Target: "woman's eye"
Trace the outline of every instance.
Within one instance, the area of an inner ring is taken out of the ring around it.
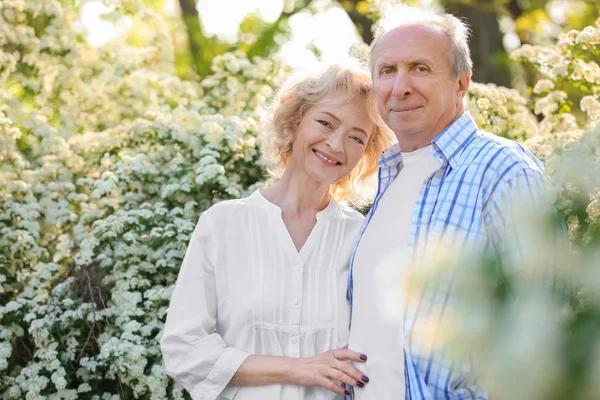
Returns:
[[[351,136],[351,139],[358,143],[362,145],[364,145],[364,141],[358,136]]]
[[[323,120],[317,120],[317,122],[321,125],[325,127],[331,128],[332,127],[331,123],[327,122],[329,121]]]

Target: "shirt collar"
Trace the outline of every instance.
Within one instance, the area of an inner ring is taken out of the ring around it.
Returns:
[[[446,161],[454,168],[458,167],[461,162],[462,151],[475,134],[478,128],[475,122],[468,111],[460,116],[433,139],[432,151],[438,156]],[[396,143],[384,151],[378,161],[380,167],[387,167],[398,164],[402,159],[400,145]]]

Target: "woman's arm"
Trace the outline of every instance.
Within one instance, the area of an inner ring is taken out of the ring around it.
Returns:
[[[288,384],[308,386],[319,386],[341,395],[350,395],[347,391],[333,380],[357,387],[362,387],[370,380],[363,373],[346,361],[364,362],[368,358],[364,355],[344,348],[332,350],[313,357],[299,358],[276,356],[250,356],[244,361],[231,380],[232,385],[245,386],[280,384]]]
[[[245,352],[228,346],[216,331],[217,305],[217,295],[214,271],[214,266],[217,261],[217,245],[213,238],[216,231],[208,213],[204,213],[200,218],[189,244],[181,267],[170,303],[161,343],[161,347],[166,373],[178,382],[195,398],[214,400],[222,393],[239,367],[249,355]]]

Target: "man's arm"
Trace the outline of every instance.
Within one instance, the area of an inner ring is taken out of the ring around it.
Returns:
[[[555,288],[557,269],[570,251],[564,222],[558,217],[553,205],[552,197],[542,172],[531,168],[521,168],[502,181],[499,181],[484,207],[484,222],[490,236],[495,251],[501,260],[503,268],[507,274],[522,274],[521,278],[534,284],[543,283],[545,287]]]

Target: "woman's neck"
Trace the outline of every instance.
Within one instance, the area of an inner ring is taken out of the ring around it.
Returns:
[[[313,180],[303,179],[290,173],[287,169],[280,179],[273,185],[261,191],[264,197],[281,208],[282,212],[289,215],[300,215],[308,213],[316,213],[326,208],[331,200],[331,196],[329,192],[329,185],[323,185],[319,184]]]

